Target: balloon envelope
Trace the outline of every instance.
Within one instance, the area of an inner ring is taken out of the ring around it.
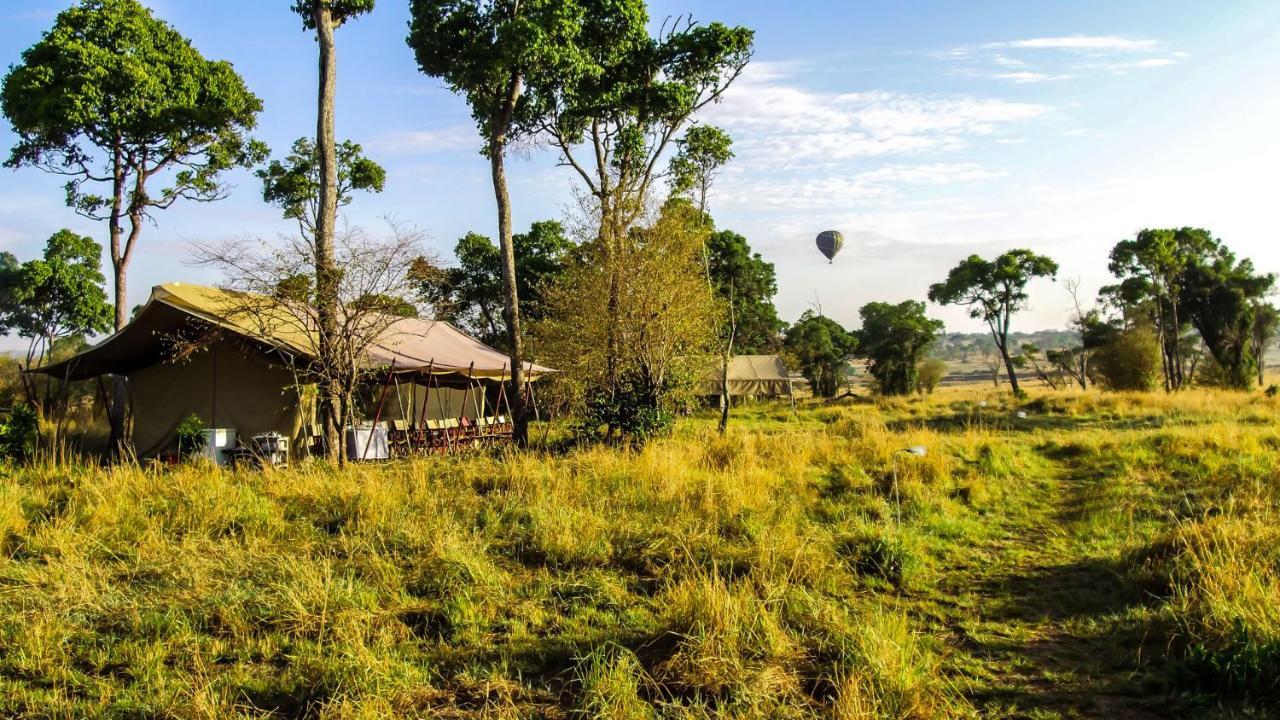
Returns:
[[[843,236],[839,231],[831,230],[821,232],[816,239],[817,247],[830,262],[840,250],[843,244]]]

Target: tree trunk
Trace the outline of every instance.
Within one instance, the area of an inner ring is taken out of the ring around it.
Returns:
[[[1020,392],[1017,376],[1013,362],[1007,350],[1007,340],[997,345],[1002,358],[1012,392],[1016,397]]]
[[[499,239],[505,300],[504,308],[511,367],[511,387],[509,395],[513,426],[513,442],[520,447],[526,446],[528,439],[528,421],[525,398],[526,371],[523,350],[510,201],[504,163],[506,136],[509,124],[522,90],[522,81],[518,74],[511,78],[502,112],[493,120],[489,146],[492,179],[498,211]]]
[[[338,278],[335,263],[334,239],[337,209],[335,124],[334,117],[336,70],[336,59],[331,12],[326,2],[316,2],[313,11],[319,49],[319,67],[317,133],[316,144],[317,148],[320,189],[315,236],[315,271],[317,315],[319,324],[317,350],[321,366],[333,367],[336,360],[332,346],[337,333]],[[320,409],[329,459],[341,461],[341,402],[329,371],[323,372],[319,384]]]

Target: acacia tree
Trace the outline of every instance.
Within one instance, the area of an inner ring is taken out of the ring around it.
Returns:
[[[926,317],[924,302],[909,300],[898,304],[879,302],[868,303],[860,308],[861,328],[855,332],[858,354],[869,360],[869,372],[877,380],[882,395],[908,395],[917,389],[919,366],[926,353],[936,340],[943,327],[943,322]]]
[[[543,92],[551,76],[571,66],[575,38],[581,26],[583,5],[559,0],[412,0],[409,45],[413,48],[422,73],[444,79],[454,91],[465,97],[484,139],[483,153],[488,157],[497,208],[507,346],[512,367],[510,396],[515,443],[526,444],[528,417],[525,408],[526,363],[523,347],[516,255],[512,239],[511,203],[504,162],[510,142],[531,133],[543,120],[547,112]]]
[[[682,139],[677,141],[678,151],[670,163],[671,186],[672,194],[676,196],[690,195],[696,199],[698,210],[703,213],[707,213],[707,200],[710,189],[720,169],[734,157],[731,138],[723,129],[709,125],[695,125],[687,131]]]
[[[291,9],[301,17],[304,29],[315,32],[318,46],[318,74],[316,147],[318,191],[311,255],[315,266],[315,302],[318,313],[318,352],[323,357],[331,357],[330,344],[338,341],[339,270],[335,258],[334,240],[338,205],[338,154],[335,136],[336,60],[335,31],[349,20],[373,10],[376,0],[295,0]],[[319,390],[322,401],[321,416],[331,459],[337,455],[341,423],[336,405],[341,400],[326,379],[322,379]]]
[[[1059,266],[1053,260],[1024,249],[1013,249],[989,261],[973,254],[953,268],[945,281],[931,285],[928,294],[929,300],[944,305],[953,304],[967,306],[971,317],[982,320],[987,324],[1004,364],[1012,390],[1016,395],[1020,392],[1013,359],[1008,343],[1011,317],[1025,306],[1027,299],[1026,286],[1034,277],[1055,277]]]
[[[179,33],[135,0],[86,0],[58,15],[51,29],[22,55],[22,60],[5,76],[0,102],[19,139],[6,164],[10,167],[32,166],[66,177],[66,203],[81,215],[108,223],[110,258],[113,268],[116,329],[128,321],[126,272],[146,220],[156,210],[168,208],[180,199],[208,202],[224,198],[228,189],[218,179],[229,168],[254,165],[266,155],[265,146],[246,137],[263,106],[228,62],[207,60]],[[156,182],[168,185],[157,191]]]
[[[102,248],[90,238],[63,228],[48,239],[42,257],[18,265],[7,256],[0,268],[0,333],[14,332],[28,341],[24,368],[31,369],[45,364],[59,340],[109,331],[112,327],[112,309],[104,289],[105,279],[101,269]],[[40,398],[31,380],[24,375],[23,379],[28,401],[43,414],[47,413],[53,400],[52,385],[46,385],[45,398]]]
[[[599,226],[594,241],[599,246],[598,259],[610,279],[604,298],[608,317],[617,319],[622,310],[621,288],[630,269],[619,260],[628,252],[624,246],[631,241],[630,228],[644,215],[655,179],[662,176],[658,163],[689,119],[708,104],[718,101],[748,63],[752,53],[753,31],[716,22],[703,26],[689,20],[663,24],[656,36],[650,36],[645,0],[580,0],[587,10],[575,48],[575,63],[546,87],[547,119],[542,128],[561,155],[562,164],[571,168],[582,182]],[[606,337],[605,391],[614,394],[623,360],[619,357],[620,339],[612,330]]]

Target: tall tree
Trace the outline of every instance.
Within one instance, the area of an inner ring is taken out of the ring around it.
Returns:
[[[105,279],[101,267],[102,248],[90,238],[63,228],[48,239],[42,257],[17,266],[6,260],[0,267],[0,331],[12,331],[29,341],[25,364],[28,369],[45,364],[58,341],[66,338],[108,332],[112,327],[112,309],[104,289]],[[41,413],[45,412],[53,398],[47,387],[44,399],[39,398],[35,388],[24,378],[28,399]]]
[[[1222,374],[1222,381],[1228,388],[1247,389],[1255,380],[1260,359],[1252,349],[1258,302],[1270,292],[1275,280],[1275,275],[1256,273],[1250,259],[1238,260],[1233,252],[1206,232],[1204,240],[1196,245],[1198,252],[1188,252],[1183,269],[1178,278],[1179,302]]]
[[[1259,386],[1265,385],[1265,355],[1275,338],[1277,331],[1280,327],[1280,311],[1272,304],[1256,299],[1253,303],[1253,311],[1254,317],[1251,338],[1251,350],[1256,360],[1257,368],[1257,378]]]
[[[561,155],[563,164],[573,169],[582,182],[598,225],[595,241],[600,247],[599,260],[610,279],[604,299],[608,316],[617,320],[622,310],[621,290],[630,269],[620,262],[632,237],[628,231],[644,216],[655,179],[662,175],[658,163],[692,115],[720,98],[746,66],[752,54],[753,32],[745,27],[732,27],[716,22],[701,26],[690,20],[663,23],[656,36],[650,36],[645,0],[580,0],[586,9],[572,69],[553,79],[547,89],[548,119],[543,128]],[[612,331],[606,336],[606,388],[613,389],[619,376],[621,339]]]
[[[1179,283],[1189,258],[1204,251],[1211,238],[1205,230],[1192,228],[1175,229],[1143,229],[1133,239],[1117,242],[1110,254],[1109,270],[1122,281],[1115,295],[1129,304],[1145,304],[1148,308],[1162,345],[1162,366],[1167,390],[1177,390],[1187,382],[1180,339],[1187,320],[1180,311],[1180,290]]]
[[[572,65],[573,44],[583,20],[582,4],[557,0],[412,0],[409,41],[423,74],[444,79],[454,91],[465,97],[484,139],[483,152],[488,158],[497,207],[507,343],[512,369],[510,397],[516,444],[526,444],[528,416],[525,410],[526,361],[523,348],[516,255],[513,242],[511,203],[504,162],[510,142],[532,131],[548,113],[541,92],[552,76]]]
[[[335,31],[349,20],[373,10],[376,0],[295,0],[291,9],[301,17],[304,29],[315,32],[318,45],[318,74],[316,146],[318,187],[314,232],[312,240],[315,271],[315,299],[318,318],[318,355],[337,361],[339,322],[340,271],[335,260],[335,232],[338,204],[338,156],[335,136],[336,60]],[[331,460],[340,457],[339,393],[325,377],[319,383],[322,416],[327,451]]]
[[[298,222],[300,234],[314,247],[317,228],[321,214],[319,205],[321,196],[320,155],[313,139],[304,137],[294,141],[290,153],[282,160],[274,160],[266,167],[258,170],[256,174],[262,182],[264,200],[281,208],[284,217]],[[362,147],[350,141],[345,141],[335,147],[336,170],[335,185],[335,207],[345,207],[351,203],[354,191],[380,192],[384,189],[386,174],[382,166],[364,156]]]
[[[745,237],[733,231],[726,230],[712,233],[707,240],[708,268],[713,288],[721,300],[732,305],[735,322],[735,351],[750,354],[777,351],[783,326],[772,299],[777,293],[775,266],[752,251]]]
[[[692,196],[700,212],[707,213],[707,199],[712,185],[719,171],[734,155],[730,136],[723,129],[709,125],[695,125],[687,130],[683,138],[677,142],[678,150],[670,165],[672,194],[678,196]]]
[[[944,327],[941,321],[926,317],[924,302],[909,300],[896,304],[878,302],[868,303],[859,310],[863,326],[856,332],[858,354],[869,360],[869,372],[877,380],[882,394],[889,395],[909,394],[917,390],[918,367]]]
[[[807,310],[797,322],[788,328],[785,335],[785,348],[802,375],[808,380],[812,393],[818,397],[833,397],[839,389],[846,361],[850,358],[859,345],[857,336],[847,331],[834,320]]]
[[[1038,277],[1055,277],[1059,265],[1052,260],[1024,249],[1013,249],[989,261],[973,254],[952,269],[945,281],[931,285],[928,296],[931,301],[945,305],[951,304],[967,306],[971,317],[983,320],[987,325],[1005,366],[1012,390],[1016,394],[1020,393],[1013,359],[1009,347],[1009,332],[1011,317],[1023,308],[1028,298],[1025,288],[1031,280]]]
[[[135,0],[85,0],[59,14],[52,27],[5,76],[0,102],[19,139],[6,164],[10,167],[32,166],[66,177],[66,203],[81,215],[108,223],[110,259],[114,270],[115,326],[120,329],[128,320],[126,272],[146,220],[156,210],[168,208],[180,199],[208,202],[224,198],[227,190],[218,178],[227,169],[259,163],[266,153],[265,146],[246,137],[263,106],[228,62],[207,60],[182,35]],[[168,185],[157,192],[155,183]]]

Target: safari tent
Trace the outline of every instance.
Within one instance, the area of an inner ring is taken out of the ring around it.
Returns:
[[[173,282],[153,288],[151,296],[128,325],[90,349],[40,371],[72,381],[111,374],[126,377],[136,453],[141,457],[154,457],[173,447],[179,423],[194,413],[211,428],[231,428],[241,438],[271,432],[299,440],[314,424],[313,384],[306,371],[313,354],[310,339],[282,322],[269,327],[260,321],[250,322],[232,310],[235,296],[215,288]],[[385,387],[371,388],[365,395],[382,404],[382,420],[476,417],[495,396],[497,384],[510,377],[509,358],[444,321],[404,318],[389,322],[367,354],[370,367],[385,368]],[[551,371],[532,363],[526,368],[531,380]],[[198,337],[199,343],[183,342]]]
[[[781,357],[777,355],[737,355],[730,358],[728,368],[728,394],[733,397],[783,398],[792,396],[792,383],[787,369]],[[724,386],[722,380],[723,365],[716,363],[713,369],[706,375],[702,385],[702,394],[706,396],[718,396],[724,394]]]

